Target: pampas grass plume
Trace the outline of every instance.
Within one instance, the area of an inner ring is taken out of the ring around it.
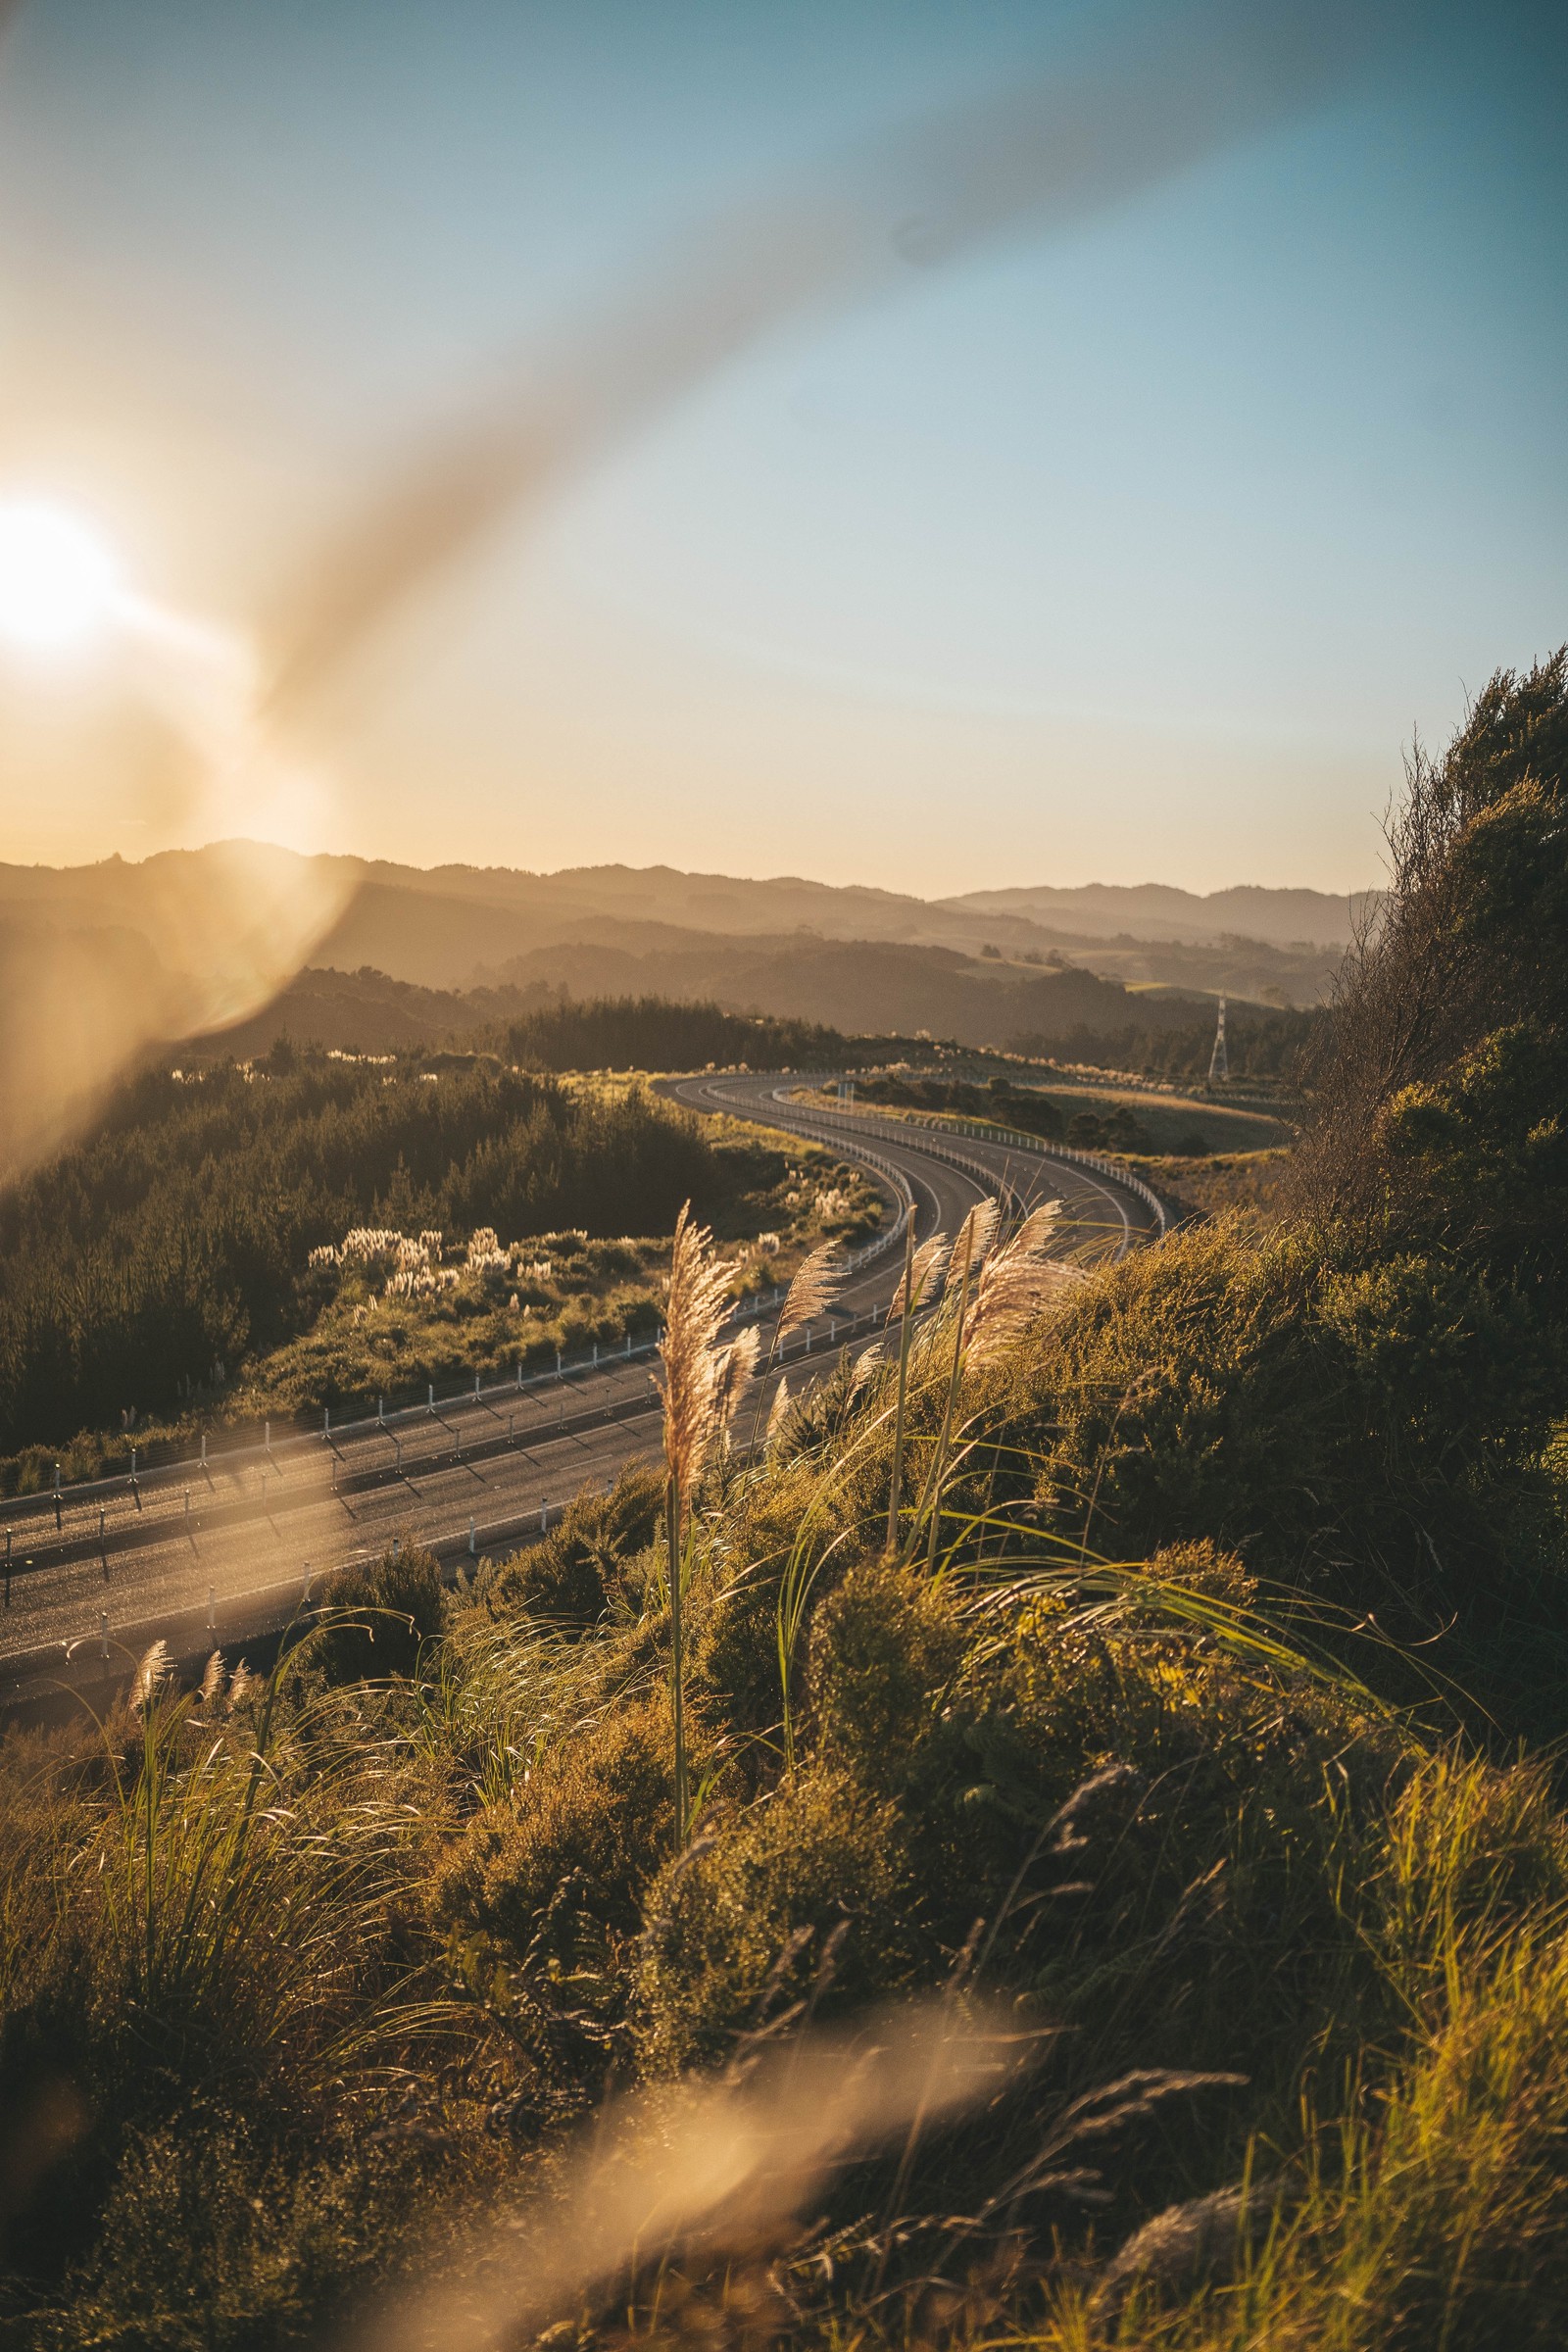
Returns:
[[[775,1329],[775,1346],[791,1331],[811,1320],[826,1308],[836,1294],[846,1270],[842,1256],[836,1244],[829,1242],[818,1247],[802,1261],[791,1282]]]

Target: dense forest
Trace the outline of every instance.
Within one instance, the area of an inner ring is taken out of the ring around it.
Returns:
[[[837,1031],[811,1022],[733,1013],[708,1002],[677,1002],[656,996],[601,998],[581,1003],[564,995],[504,1025],[496,1040],[505,1057],[526,1068],[545,1071],[601,1070],[686,1071],[712,1063],[722,1066],[744,1061],[757,1068],[832,1066],[846,1058],[847,1041]]]
[[[229,1033],[187,1041],[172,1056],[188,1064],[264,1055],[280,1042],[368,1054],[477,1049],[540,1072],[604,1069],[681,1070],[745,1061],[755,1068],[829,1069],[930,1059],[949,1031],[938,1022],[930,1034],[852,1033],[820,1021],[731,1009],[705,996],[655,994],[584,997],[541,985],[440,992],[416,988],[368,968],[353,973],[312,969],[300,973],[267,1009]],[[1189,999],[1146,998],[1083,971],[1054,974],[1071,1001],[1061,1018],[1017,1034],[1016,1009],[999,1004],[987,1031],[1015,1053],[1193,1081],[1206,1076],[1213,1038],[1213,1012]],[[1233,1074],[1287,1086],[1320,1016],[1231,1000],[1228,1024]],[[808,967],[813,956],[848,953],[832,943],[795,942],[793,964]],[[1090,990],[1095,1018],[1079,1018],[1073,989]]]
[[[0,1451],[115,1421],[128,1407],[158,1411],[235,1371],[244,1355],[288,1338],[311,1307],[298,1283],[310,1251],[362,1223],[463,1234],[489,1224],[511,1239],[571,1225],[594,1235],[668,1233],[685,1198],[715,1207],[733,1180],[730,1162],[705,1140],[694,1118],[640,1092],[576,1099],[550,1080],[473,1061],[432,1073],[302,1056],[284,1043],[253,1070],[222,1063],[202,1073],[149,1072],[124,1086],[81,1142],[0,1196]]]
[[[483,1034],[510,1060],[540,1070],[613,1068],[672,1070],[747,1061],[753,1068],[860,1068],[900,1058],[922,1060],[933,1054],[932,1041],[887,1035],[852,1037],[818,1023],[735,1014],[710,1003],[683,1003],[655,996],[578,1001],[565,996]],[[1154,1076],[1200,1080],[1207,1075],[1214,1039],[1213,1016],[1207,1014],[1169,1026],[1151,1021],[1108,1030],[1069,1027],[1050,1036],[1033,1033],[1012,1039],[1010,1051],[1032,1057],[1141,1071]],[[1295,1078],[1321,1015],[1298,1011],[1271,1011],[1251,1004],[1234,1003],[1228,1007],[1227,1032],[1232,1075],[1289,1085]]]

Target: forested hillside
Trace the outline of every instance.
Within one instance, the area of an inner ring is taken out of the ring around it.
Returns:
[[[554,1071],[604,1069],[681,1070],[748,1062],[756,1068],[830,1066],[847,1058],[858,1060],[865,1050],[865,1040],[849,1041],[838,1031],[808,1022],[735,1014],[708,1002],[675,1003],[660,995],[576,1002],[563,998],[544,1004],[503,1027],[498,1042],[502,1054],[525,1067]]]
[[[201,1074],[149,1073],[122,1089],[84,1140],[0,1198],[0,1452],[32,1441],[60,1443],[81,1429],[175,1407],[192,1387],[219,1392],[248,1354],[277,1344],[311,1317],[318,1301],[301,1287],[310,1251],[360,1225],[466,1235],[487,1225],[512,1238],[573,1225],[592,1235],[667,1233],[684,1199],[721,1205],[735,1173],[684,1114],[640,1093],[573,1098],[547,1079],[470,1062],[431,1075],[297,1055],[285,1049],[252,1071],[222,1063]]]
[[[924,1054],[933,1039],[976,1046],[975,1028],[988,1028],[1014,1053],[1195,1080],[1207,1074],[1214,1034],[1213,1010],[1200,1001],[1142,994],[1085,975],[1054,974],[1063,988],[1026,1007],[1038,1015],[1043,1001],[1049,1028],[1013,1029],[1014,1006],[1001,994],[989,1021],[937,1029],[923,1039],[892,1027],[867,1032],[812,1019],[736,1009],[703,995],[680,999],[667,993],[668,973],[653,969],[657,994],[577,997],[537,982],[459,993],[422,990],[373,972],[302,971],[265,1011],[226,1032],[187,1042],[171,1053],[175,1061],[241,1059],[269,1053],[279,1041],[367,1054],[479,1046],[526,1067],[559,1071],[599,1068],[672,1070],[747,1061],[754,1067],[858,1068]],[[1319,1016],[1233,1003],[1228,1015],[1231,1066],[1236,1076],[1289,1084]],[[1086,1020],[1074,981],[1087,982],[1094,1020]],[[840,994],[844,1006],[855,1004],[853,986]]]

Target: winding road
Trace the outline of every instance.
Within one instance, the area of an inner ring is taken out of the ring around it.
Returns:
[[[609,1485],[627,1460],[656,1454],[661,1432],[650,1348],[310,1435],[225,1450],[148,1472],[13,1502],[5,1531],[5,1610],[0,1615],[0,1713],[33,1705],[68,1688],[88,1695],[123,1679],[131,1661],[158,1638],[182,1661],[272,1636],[327,1589],[332,1571],[379,1555],[395,1542],[427,1545],[452,1567],[533,1541],[576,1493]],[[866,1169],[889,1204],[882,1242],[861,1252],[830,1314],[791,1336],[764,1393],[803,1360],[832,1361],[840,1346],[876,1329],[895,1282],[905,1216],[913,1215],[917,1238],[956,1227],[975,1200],[995,1195],[1013,1212],[1053,1196],[1063,1200],[1063,1243],[1087,1254],[1116,1255],[1158,1236],[1159,1208],[1102,1166],[974,1131],[919,1126],[865,1111],[834,1111],[798,1100],[799,1076],[720,1073],[664,1082],[662,1091],[694,1110],[741,1117],[817,1141]]]

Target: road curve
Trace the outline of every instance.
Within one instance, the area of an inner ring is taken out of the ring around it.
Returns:
[[[452,1566],[526,1544],[579,1492],[608,1484],[628,1460],[658,1452],[660,1428],[648,1350],[519,1387],[501,1387],[267,1447],[254,1446],[124,1480],[16,1501],[8,1513],[6,1607],[0,1615],[0,1711],[61,1685],[84,1690],[124,1676],[129,1660],[160,1637],[183,1659],[272,1634],[328,1589],[331,1571],[382,1553],[394,1540],[430,1545]],[[1064,1200],[1064,1238],[1091,1252],[1118,1253],[1149,1236],[1152,1221],[1135,1198],[1087,1170],[990,1142],[857,1114],[821,1113],[789,1099],[795,1080],[745,1074],[666,1082],[664,1092],[697,1110],[728,1112],[819,1140],[868,1170],[890,1205],[890,1233],[909,1207],[920,1239],[940,1227],[953,1234],[974,1200],[997,1194],[1014,1210],[1050,1196]],[[831,1361],[843,1341],[875,1329],[897,1275],[897,1247],[867,1251],[827,1316],[789,1339],[786,1367]]]
[[[847,1158],[857,1158],[868,1148],[898,1163],[926,1201],[917,1226],[921,1238],[938,1224],[953,1232],[972,1201],[984,1192],[1000,1194],[1019,1210],[1054,1197],[1062,1202],[1061,1236],[1064,1252],[1115,1256],[1159,1238],[1163,1218],[1150,1194],[1082,1154],[1062,1154],[1031,1140],[1011,1144],[965,1127],[927,1127],[863,1109],[837,1112],[796,1100],[802,1079],[771,1074],[716,1074],[665,1083],[665,1092],[690,1107],[709,1112],[720,1111],[821,1141]]]

